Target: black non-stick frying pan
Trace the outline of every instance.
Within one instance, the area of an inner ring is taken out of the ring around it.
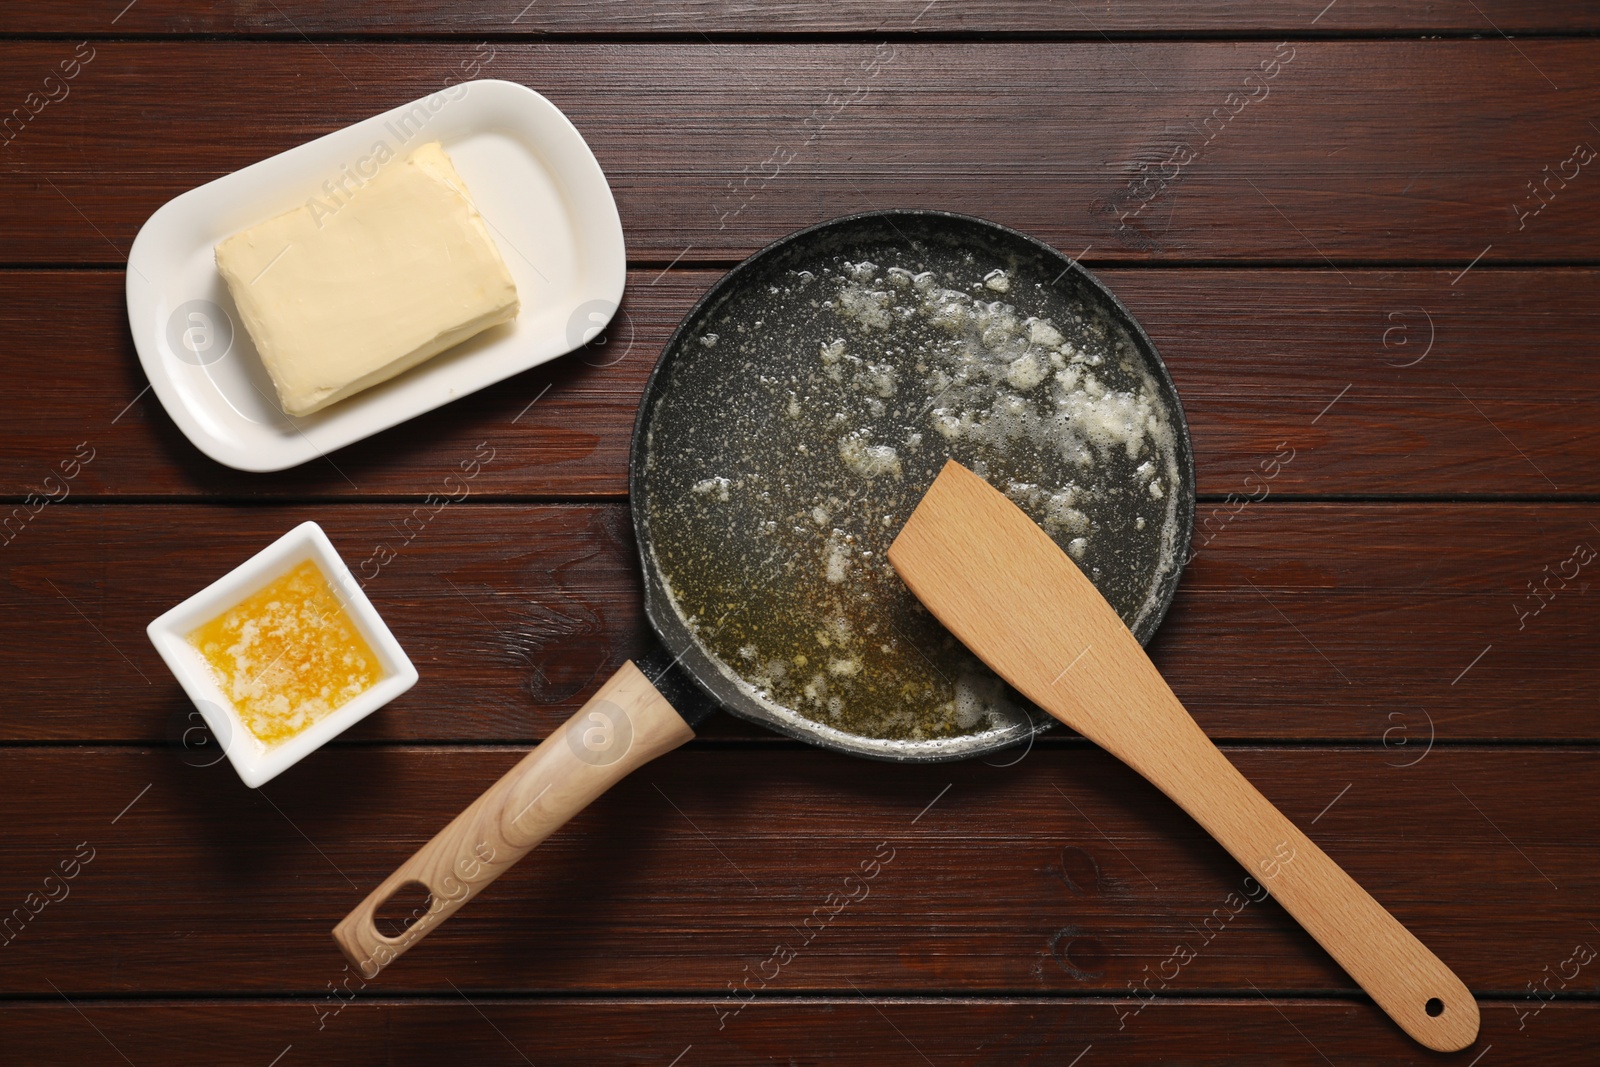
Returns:
[[[983,220],[940,212],[904,211],[849,216],[796,232],[757,253],[714,284],[668,340],[646,389],[631,445],[630,492],[649,619],[665,649],[624,665],[589,702],[389,878],[334,930],[335,939],[366,976],[372,976],[628,772],[685,742],[717,706],[782,733],[851,754],[898,761],[948,760],[988,754],[1026,740],[1054,721],[1007,688],[928,615],[892,573],[885,551],[946,459],[955,458],[1007,493],[1071,554],[1142,642],[1154,632],[1175,594],[1192,524],[1195,481],[1182,407],[1154,346],[1120,302],[1079,264],[1031,237]],[[431,893],[430,907],[397,937],[382,936],[373,924],[377,907],[411,882]],[[683,675],[711,700],[691,695]]]

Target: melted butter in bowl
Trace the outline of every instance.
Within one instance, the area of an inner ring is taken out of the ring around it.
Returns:
[[[148,624],[147,635],[193,705],[172,737],[185,751],[185,758],[207,759],[220,748],[248,786],[258,787],[412,687],[419,677],[415,668],[320,526],[306,521]]]
[[[252,595],[193,631],[188,638],[211,668],[220,686],[250,733],[264,745],[276,745],[306,729],[376,685],[383,675],[380,662],[315,562],[308,559]]]

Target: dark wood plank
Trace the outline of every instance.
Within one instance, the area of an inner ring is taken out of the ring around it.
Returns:
[[[332,1006],[297,1003],[134,1004],[106,1002],[80,1004],[82,1016],[66,1003],[0,1005],[0,1051],[11,1050],[16,1062],[45,1067],[73,1067],[110,1060],[119,1049],[131,1062],[212,1066],[224,1054],[233,1063],[268,1064],[281,1054],[283,1067],[312,1062],[433,1066],[442,1062],[523,1067],[527,1064],[637,1065],[678,1063],[679,1067],[766,1062],[875,1066],[889,1063],[988,1065],[1103,1063],[1145,1065],[1199,1062],[1196,1051],[1239,1067],[1324,1067],[1330,1063],[1424,1064],[1435,1061],[1365,1004],[1305,1000],[1269,1002],[1242,999],[1164,1002],[1147,1010],[1135,1031],[1115,1032],[1114,1006],[1108,1002],[1067,999],[920,1002],[849,994],[817,1000],[764,1002],[719,1031],[716,1002],[668,1000],[617,1001],[561,998],[530,1003],[486,997],[420,1003],[366,998],[331,1016]],[[1553,1002],[1522,1030],[1517,1028],[1519,1004],[1482,1004],[1483,1030],[1479,1042],[1449,1062],[1465,1062],[1490,1049],[1482,1063],[1537,1067],[1589,1067],[1600,1008],[1588,1003]]]
[[[1105,260],[1422,260],[1455,264],[1600,259],[1600,180],[1552,177],[1549,206],[1519,233],[1518,204],[1538,205],[1528,187],[1600,137],[1590,126],[1600,84],[1592,40],[1456,41],[1097,43],[491,44],[96,42],[92,60],[8,142],[0,196],[12,209],[0,241],[0,262],[119,263],[140,223],[181,191],[473,73],[534,85],[565,110],[589,140],[614,187],[635,258],[662,262],[736,258],[799,226],[853,210],[912,205],[980,213]],[[25,102],[76,48],[68,41],[13,41],[0,46],[0,100]],[[1397,134],[1397,101],[1415,118]]]
[[[367,993],[544,992],[673,992],[725,997],[782,945],[795,954],[765,988],[772,995],[860,990],[1129,996],[1183,944],[1196,958],[1149,981],[1152,993],[1354,992],[1354,985],[1234,862],[1160,794],[1099,750],[1036,750],[1013,767],[884,765],[819,751],[723,751],[682,749],[622,783],[372,983]],[[348,909],[516,759],[516,751],[465,748],[335,749],[319,753],[257,793],[243,787],[226,764],[192,768],[164,749],[0,749],[0,813],[6,815],[0,901],[37,911],[4,948],[3,993],[52,997],[51,983],[69,996],[266,993],[318,996],[348,973],[328,931]],[[1591,749],[1438,749],[1413,768],[1395,769],[1381,749],[1229,749],[1237,765],[1479,993],[1523,997],[1581,944],[1600,945],[1591,917],[1600,884],[1600,785]],[[82,854],[62,900],[27,905],[61,861]],[[1557,993],[1600,992],[1600,963],[1590,962]]]
[[[1559,495],[1600,493],[1600,427],[1591,414],[1600,398],[1600,367],[1589,356],[1589,340],[1600,332],[1600,271],[1576,268],[1501,270],[1478,267],[1452,288],[1450,270],[1209,270],[1102,268],[1098,272],[1148,328],[1176,380],[1190,422],[1202,494],[1293,494]],[[96,456],[72,484],[73,495],[283,497],[426,495],[484,440],[496,453],[471,484],[475,498],[625,494],[628,441],[644,381],[673,327],[717,276],[716,272],[637,270],[607,341],[295,470],[256,476],[218,466],[187,442],[150,393],[132,402],[147,385],[129,337],[120,274],[89,271],[16,271],[0,274],[0,365],[10,386],[0,398],[8,445],[0,459],[0,492],[18,498],[44,489],[43,480],[84,441]],[[1292,462],[1271,464],[1281,444],[1294,451]],[[1264,483],[1263,464],[1278,474]]]
[[[1347,0],[1327,8],[1284,0],[1238,0],[1200,5],[1162,0],[1139,0],[1111,5],[1052,5],[966,0],[888,5],[861,0],[827,3],[801,0],[755,5],[718,0],[610,0],[546,0],[521,10],[514,4],[495,9],[468,2],[442,4],[434,0],[399,0],[371,10],[290,0],[264,7],[237,0],[197,8],[177,0],[145,0],[127,9],[117,0],[61,7],[33,0],[19,0],[0,11],[0,33],[95,34],[269,34],[296,40],[307,34],[443,34],[848,33],[937,33],[1117,34],[1390,32],[1412,30],[1523,34],[1596,29],[1598,21],[1584,6],[1543,0],[1452,0],[1424,5],[1395,5],[1374,0]]]
[[[161,741],[178,735],[191,708],[144,635],[146,623],[303,519],[322,523],[422,673],[419,686],[345,736],[367,742],[431,740],[532,741],[566,718],[614,667],[649,644],[629,520],[620,506],[451,505],[417,520],[407,504],[272,508],[68,505],[43,509],[4,550],[9,581],[0,588],[0,616],[10,620],[0,639],[10,671],[0,739],[36,741]],[[1300,504],[1268,502],[1239,510],[1190,564],[1174,608],[1151,648],[1157,664],[1205,729],[1220,739],[1345,739],[1389,746],[1391,763],[1409,762],[1435,737],[1444,740],[1600,740],[1593,704],[1600,677],[1592,636],[1600,629],[1600,598],[1587,595],[1597,563],[1572,557],[1576,545],[1600,549],[1600,508],[1595,505]],[[707,727],[712,737],[772,737],[721,716]],[[1558,574],[1579,571],[1563,591]]]

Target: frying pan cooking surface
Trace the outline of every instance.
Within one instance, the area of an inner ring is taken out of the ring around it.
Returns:
[[[632,442],[630,485],[649,619],[669,651],[719,703],[739,715],[796,737],[864,756],[917,762],[961,758],[1014,745],[1054,721],[1000,682],[919,605],[891,570],[884,552],[946,459],[953,457],[1004,490],[1072,554],[1142,642],[1154,632],[1175,594],[1193,520],[1194,480],[1186,424],[1176,392],[1152,344],[1123,306],[1081,266],[1034,239],[980,219],[922,210],[840,218],[793,234],[754,255],[715,284],[669,339],[647,387]]]

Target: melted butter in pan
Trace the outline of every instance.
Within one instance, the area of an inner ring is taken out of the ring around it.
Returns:
[[[885,551],[947,458],[956,458],[1008,494],[1076,560],[1131,627],[1160,608],[1159,587],[1177,559],[1179,465],[1173,419],[1131,338],[1096,307],[1018,269],[953,252],[939,270],[926,270],[908,248],[856,248],[815,270],[789,271],[733,293],[679,353],[653,416],[645,472],[645,503],[655,558],[674,606],[702,646],[755,698],[843,730],[876,738],[923,740],[988,730],[1025,717],[1021,699],[956,642],[907,591],[888,563]]]

